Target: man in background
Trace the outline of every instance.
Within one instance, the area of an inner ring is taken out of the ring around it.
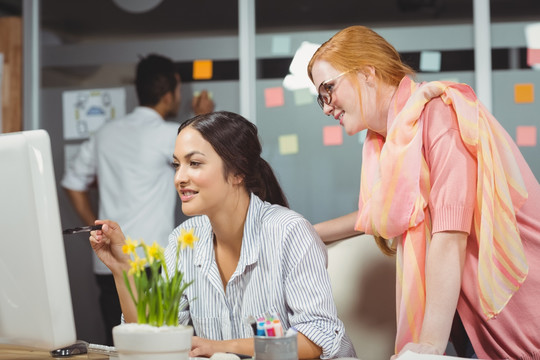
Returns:
[[[123,118],[107,122],[81,146],[77,155],[69,162],[61,183],[81,220],[87,225],[93,225],[97,218],[90,201],[89,188],[97,181],[99,196],[99,219],[113,219],[120,224],[126,235],[136,240],[142,239],[150,245],[155,241],[165,248],[168,236],[174,227],[176,202],[175,189],[173,181],[174,173],[171,163],[179,123],[164,120],[178,114],[180,103],[180,78],[172,61],[164,56],[152,54],[140,60],[137,65],[135,84],[139,106]],[[120,323],[121,311],[114,280],[109,270],[93,253],[94,272],[100,291],[99,300],[106,331],[106,345],[113,345],[111,328]],[[200,95],[193,99],[192,104],[195,115],[213,111],[215,105],[204,90]]]

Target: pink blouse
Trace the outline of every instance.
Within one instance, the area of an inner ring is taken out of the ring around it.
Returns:
[[[424,156],[430,169],[431,190],[429,204],[432,222],[432,232],[457,231],[469,233],[462,284],[457,309],[478,358],[501,359],[540,359],[540,307],[538,303],[540,296],[540,186],[514,142],[506,132],[507,139],[512,145],[514,154],[526,184],[529,196],[527,201],[517,213],[518,224],[529,266],[528,276],[521,287],[498,316],[487,321],[481,309],[478,293],[478,246],[472,223],[473,212],[476,195],[476,181],[477,167],[475,158],[468,152],[461,140],[457,120],[451,106],[444,104],[440,98],[435,98],[427,104],[423,114],[424,120],[423,125]]]

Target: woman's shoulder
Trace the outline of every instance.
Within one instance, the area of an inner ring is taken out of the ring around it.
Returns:
[[[275,204],[271,204],[267,202],[263,202],[260,213],[261,222],[266,223],[280,225],[287,225],[292,223],[303,222],[307,221],[302,215],[293,210],[283,206]]]
[[[444,102],[439,96],[429,101],[426,105],[422,114],[423,120],[424,144],[429,148],[430,148],[447,134],[452,133],[459,132],[459,126],[456,113],[452,105]]]
[[[300,214],[297,212],[288,208],[278,205],[272,205],[268,204],[264,209],[259,220],[260,226],[264,233],[273,234],[280,234],[279,237],[280,241],[285,241],[290,238],[294,238],[296,244],[305,243],[310,243],[316,236],[316,232],[310,222]]]

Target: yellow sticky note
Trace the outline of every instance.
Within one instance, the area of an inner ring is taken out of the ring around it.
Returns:
[[[285,155],[294,154],[298,153],[298,138],[297,134],[286,134],[288,135],[283,135],[279,136],[278,140],[279,142],[279,150],[281,155]]]
[[[537,126],[516,126],[516,142],[518,146],[527,147],[537,146]]]
[[[340,125],[336,125],[334,126],[325,126],[323,129],[323,145],[326,146],[330,146],[341,145],[343,142],[343,134],[342,129]]]
[[[265,98],[266,107],[276,107],[283,106],[284,104],[284,92],[282,87],[275,87],[271,88],[266,88],[264,92]]]
[[[211,60],[195,60],[193,63],[193,79],[196,80],[202,80],[211,79],[213,75],[213,61]]]
[[[200,95],[201,93],[201,91],[194,91],[193,93],[193,97],[196,97]],[[206,92],[208,93],[208,97],[211,99],[213,99],[213,92],[211,91]]]
[[[534,84],[530,83],[528,84],[515,84],[514,87],[514,99],[516,103],[530,103],[534,102]]]

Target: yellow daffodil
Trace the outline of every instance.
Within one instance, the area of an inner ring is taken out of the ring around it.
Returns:
[[[182,247],[180,248],[183,249],[188,246],[192,248],[193,248],[195,242],[198,241],[198,237],[194,235],[194,230],[193,228],[188,231],[185,231],[182,227],[180,236],[178,238],[178,245]]]
[[[172,269],[168,269],[164,254],[164,249],[155,241],[150,247],[141,239],[136,241],[128,237],[122,247],[122,251],[129,256],[129,270],[123,272],[124,280],[137,311],[137,322],[154,326],[178,326],[178,311],[183,294],[187,287],[191,285],[193,281],[183,282],[183,274],[179,267],[180,255],[180,248],[193,247],[194,242],[198,240],[193,229],[187,232],[182,229],[181,234],[178,238],[178,245],[176,251],[176,260]],[[145,256],[141,258],[136,252],[137,248],[143,248]],[[128,279],[128,275],[133,277]]]
[[[136,247],[138,246],[138,242],[135,240],[133,240],[128,236],[126,240],[124,246],[123,244],[122,249],[123,253],[128,254],[134,254],[135,252]]]
[[[131,261],[130,262],[131,267],[128,274],[130,275],[137,274],[137,275],[144,271],[145,266],[147,262],[147,260],[146,259],[135,256],[133,260]]]
[[[160,256],[163,252],[163,248],[158,244],[154,240],[154,243],[150,246],[146,246],[148,257],[148,261],[151,266],[156,259],[160,259],[162,257]]]

